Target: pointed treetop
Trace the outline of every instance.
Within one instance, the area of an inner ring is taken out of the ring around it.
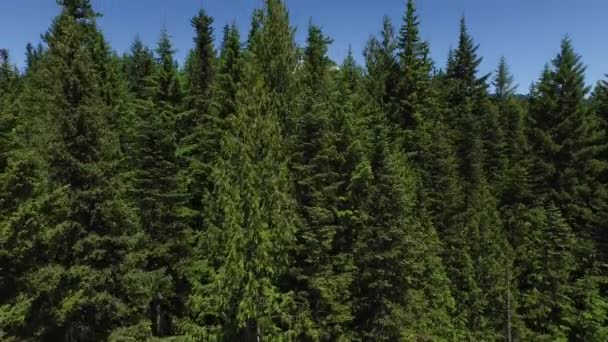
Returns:
[[[608,129],[608,79],[604,79],[597,82],[597,84],[593,94],[593,98],[596,108],[596,112],[603,123],[604,129]],[[608,74],[604,76],[608,78]]]
[[[131,45],[130,52],[134,55],[138,52],[145,50],[145,48],[144,44],[139,35],[137,33]]]
[[[354,65],[356,64],[356,60],[355,60],[353,51],[352,47],[353,46],[349,44],[347,52],[347,55],[344,60],[343,65],[343,66],[351,64]]]
[[[460,17],[459,26],[460,39],[461,41],[466,39],[469,38],[468,31],[466,23],[466,18],[464,14]]]
[[[455,62],[454,49],[450,46],[447,57],[446,62],[446,71],[447,73],[451,73],[455,66]]]
[[[159,60],[163,63],[170,61],[173,65],[173,55],[175,52],[172,45],[171,38],[167,30],[166,26],[162,26],[160,36],[157,46],[156,50],[155,50],[158,55]]]
[[[383,16],[383,28],[381,32],[381,40],[380,42],[384,51],[394,51],[395,47],[395,29],[391,19],[387,16]]]
[[[231,51],[232,53],[240,51],[241,47],[240,34],[239,30],[236,24],[232,23],[231,25],[225,25],[223,31],[223,36],[221,46],[221,53],[220,57],[223,59],[228,51]]]
[[[428,54],[428,43],[421,40],[419,29],[419,22],[415,7],[414,0],[408,0],[404,20],[404,24],[401,29],[399,40],[399,46],[402,51],[402,58],[413,58],[422,56]]]
[[[9,62],[9,53],[7,49],[3,48],[1,49],[0,50],[0,65],[2,65],[3,66],[8,64]]]
[[[253,43],[257,34],[259,31],[263,17],[263,11],[258,8],[253,11],[247,42],[250,47]]]
[[[190,53],[187,69],[188,79],[191,95],[198,96],[204,96],[209,91],[214,74],[214,62],[216,57],[214,48],[213,25],[213,18],[209,16],[201,9],[197,15],[191,19],[191,24],[194,29],[195,33],[194,41],[195,47]]]
[[[207,15],[205,11],[201,9],[196,16],[193,17],[190,22],[195,32],[195,36],[193,40],[195,44],[194,52],[195,56],[195,63],[197,63],[200,70],[196,71],[209,74],[209,80],[210,78],[212,61],[215,57],[214,46],[214,34],[213,23],[214,21],[212,17]]]
[[[331,62],[327,56],[328,48],[332,41],[331,39],[324,35],[320,27],[310,23],[308,32],[307,43],[304,53],[304,59],[307,70],[311,76],[316,76],[317,78],[321,78]]]
[[[10,84],[11,79],[13,75],[12,70],[9,59],[9,50],[2,48],[0,51],[0,98],[8,88]]]
[[[570,37],[566,36],[562,39],[560,52],[553,61],[555,81],[559,84],[562,84],[561,89],[568,89],[577,92],[576,96],[583,97],[590,90],[585,84],[585,74],[586,68],[583,64],[580,56],[575,52]]]
[[[202,8],[197,15],[191,19],[191,24],[195,31],[196,35],[194,39],[195,44],[199,45],[213,40],[213,18],[207,15],[205,11]]]
[[[266,7],[260,12],[255,12],[252,25],[252,30],[250,40],[250,50],[255,57],[255,61],[263,71],[263,75],[266,82],[270,89],[278,94],[285,94],[289,88],[291,83],[291,74],[294,70],[297,62],[296,45],[294,38],[294,30],[290,24],[289,19],[289,14],[287,8],[282,0],[266,0]]]
[[[357,67],[357,63],[353,53],[352,46],[349,45],[346,57],[344,59],[340,68],[342,70],[355,70]]]
[[[499,63],[493,82],[495,89],[495,94],[496,98],[503,100],[513,95],[517,86],[513,84],[513,77],[510,72],[506,61],[505,57],[501,57]]]
[[[155,101],[168,103],[175,105],[180,102],[181,94],[181,88],[179,80],[177,66],[173,58],[174,51],[171,40],[166,28],[163,26],[161,30],[161,35],[157,47],[156,52],[158,56],[158,62],[160,66],[157,73]]]
[[[478,68],[483,58],[477,56],[477,51],[479,46],[474,43],[467,29],[465,17],[463,16],[460,21],[460,30],[458,46],[453,55],[453,63],[448,69],[448,75],[452,78],[462,81],[468,87],[474,87],[485,81],[489,75],[485,75],[478,79],[477,76]]]
[[[64,14],[66,14],[78,20],[85,19],[89,19],[99,16],[93,9],[90,0],[57,0],[57,4],[63,7]]]
[[[537,81],[532,82],[529,92],[533,95],[538,93],[541,87],[542,87],[548,83],[552,77],[552,72],[550,67],[548,63],[545,63],[545,64],[543,68]]]
[[[417,77],[424,76],[423,74],[429,75],[432,67],[432,64],[429,58],[429,48],[428,43],[420,38],[419,25],[418,17],[416,13],[416,9],[413,0],[408,0],[407,7],[404,19],[404,23],[400,31],[399,44],[399,53],[402,70],[407,71],[414,71]]]

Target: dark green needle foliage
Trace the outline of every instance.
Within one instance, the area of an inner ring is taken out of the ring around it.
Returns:
[[[180,183],[186,185],[185,189],[188,197],[187,204],[189,220],[188,224],[192,226],[200,226],[202,222],[202,216],[203,204],[202,199],[206,183],[209,162],[211,157],[218,147],[212,132],[216,132],[217,121],[213,104],[213,88],[212,80],[215,75],[216,56],[213,44],[213,18],[207,15],[204,10],[200,10],[197,16],[192,17],[191,24],[195,32],[194,42],[196,46],[190,52],[185,68],[186,87],[185,104],[185,110],[178,114],[175,121],[176,141],[178,145],[177,154],[179,158],[180,170]]]
[[[159,58],[162,62],[152,75],[142,76],[143,81],[148,83],[149,95],[144,98],[135,100],[134,109],[135,115],[132,130],[133,135],[128,147],[130,153],[129,194],[139,213],[142,228],[148,240],[145,270],[154,275],[152,286],[154,292],[148,311],[154,336],[165,336],[173,334],[175,320],[184,310],[184,298],[177,293],[186,285],[183,272],[189,252],[189,230],[181,218],[185,200],[185,192],[177,176],[179,168],[176,153],[177,146],[175,130],[178,103],[173,102],[177,97],[178,88],[174,88],[176,71],[171,71],[173,56],[167,36],[163,32],[158,48]]]
[[[0,47],[0,340],[5,341],[499,341],[608,341],[608,80],[599,81],[592,93],[586,83],[584,63],[568,37],[526,95],[521,93],[504,57],[490,79],[465,20],[461,19],[457,45],[450,49],[445,69],[436,69],[417,8],[426,4],[409,0],[404,3],[401,24],[384,17],[378,34],[369,39],[360,57],[351,48],[338,65],[332,40],[313,17],[300,43],[284,0],[266,0],[254,11],[243,42],[236,23],[217,22],[203,8],[191,14],[192,46],[176,48],[165,27],[154,50],[137,36],[123,56],[115,52],[96,22],[100,17],[89,0],[56,0],[60,11],[39,43],[26,45],[23,60]],[[177,50],[189,52],[179,61]]]
[[[48,49],[28,83],[29,90],[23,94],[25,116],[36,110],[36,138],[33,149],[41,158],[43,181],[37,188],[33,199],[19,209],[28,211],[16,213],[5,226],[10,240],[12,234],[21,234],[16,240],[24,258],[30,258],[16,287],[3,309],[12,319],[3,322],[3,327],[14,337],[41,340],[63,340],[72,341],[106,339],[115,328],[136,324],[145,319],[143,303],[139,299],[147,293],[146,284],[139,283],[143,274],[139,269],[142,238],[137,220],[121,193],[122,187],[114,173],[116,166],[114,161],[119,151],[105,114],[111,110],[104,100],[101,80],[95,72],[97,67],[93,56],[97,34],[94,16],[88,1],[62,3],[62,12],[55,20],[45,39]]]
[[[355,204],[354,237],[354,248],[355,276],[353,289],[355,318],[354,325],[356,333],[364,340],[370,339],[387,340],[446,339],[455,336],[450,315],[454,306],[449,287],[449,281],[444,272],[439,254],[440,244],[431,222],[427,220],[418,200],[418,188],[420,184],[413,169],[408,165],[401,150],[387,139],[387,122],[381,119],[375,119],[369,131],[369,155],[361,161],[353,177],[352,196]]]
[[[125,58],[124,64],[125,66],[125,72],[128,84],[129,91],[137,98],[141,99],[150,95],[148,92],[149,83],[149,78],[155,73],[155,65],[153,53],[151,50],[144,45],[139,36],[137,36],[131,46],[129,53]]]
[[[606,204],[606,191],[605,184],[606,160],[601,157],[606,148],[605,132],[601,127],[600,119],[588,104],[585,97],[589,89],[584,85],[584,68],[580,56],[575,53],[570,39],[566,37],[562,42],[560,52],[553,61],[552,68],[546,66],[540,79],[533,89],[530,107],[530,120],[533,127],[530,133],[530,141],[533,155],[531,173],[534,193],[547,203],[554,203],[577,238],[577,249],[573,253],[575,257],[575,269],[568,282],[580,285],[570,296],[578,313],[583,315],[576,320],[569,320],[564,335],[569,331],[577,336],[589,334],[594,338],[605,335],[605,330],[587,330],[589,325],[593,327],[605,321],[606,301],[598,292],[606,285],[605,270],[600,261],[602,250],[595,247],[606,243],[602,239],[605,227],[603,210]],[[589,302],[589,296],[595,298]]]
[[[300,245],[297,249],[293,275],[300,299],[307,308],[314,325],[306,332],[307,336],[323,340],[330,340],[350,338],[349,324],[352,319],[352,311],[350,290],[353,276],[352,245],[350,239],[352,232],[349,226],[352,214],[347,192],[356,157],[352,144],[352,112],[336,101],[331,75],[332,63],[326,55],[331,42],[317,26],[311,24],[308,31],[307,44],[304,51],[300,93],[301,97],[294,140],[302,143],[295,144],[292,165],[296,196],[303,222],[295,237]]]

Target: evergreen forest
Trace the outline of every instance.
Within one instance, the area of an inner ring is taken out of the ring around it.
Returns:
[[[242,33],[234,23],[214,32],[214,20],[202,9],[191,18],[192,42],[187,59],[178,65],[171,36],[162,28],[156,45],[148,46],[136,37],[129,52],[119,55],[105,39],[90,0],[56,0],[61,10],[38,45],[28,44],[25,66],[18,69],[8,49],[0,49],[0,341],[29,341],[257,341],[608,341],[608,76],[592,87],[587,86],[583,61],[568,35],[525,95],[519,94],[506,58],[499,60],[492,74],[481,74],[478,46],[463,16],[445,66],[433,63],[428,42],[422,39],[415,0],[404,1],[400,23],[381,18],[360,59],[351,52],[344,60],[334,61],[327,56],[333,40],[311,21],[304,44],[297,44],[287,8],[283,0],[266,0],[252,14],[248,31]]]

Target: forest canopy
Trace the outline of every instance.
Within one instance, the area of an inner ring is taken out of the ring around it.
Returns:
[[[343,61],[332,61],[327,54],[333,40],[311,22],[303,47],[296,43],[287,8],[282,0],[268,0],[252,14],[248,33],[231,24],[214,33],[214,20],[202,9],[191,18],[193,42],[186,61],[178,67],[171,35],[163,28],[157,45],[148,47],[137,37],[128,52],[120,56],[104,37],[90,0],[57,0],[61,10],[37,46],[28,43],[25,68],[17,69],[7,49],[0,49],[0,341],[608,341],[608,78],[591,88],[585,84],[585,64],[567,35],[526,96],[518,94],[505,57],[491,74],[480,74],[481,55],[463,16],[458,38],[444,66],[431,61],[429,44],[421,36],[415,1],[407,0],[400,23],[385,18],[365,47],[361,66],[351,51]]]

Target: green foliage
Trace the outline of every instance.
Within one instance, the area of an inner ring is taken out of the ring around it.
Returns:
[[[180,218],[185,196],[177,177],[178,166],[175,153],[176,148],[175,137],[171,130],[175,125],[175,111],[165,105],[156,105],[150,100],[140,100],[136,106],[136,115],[133,131],[132,142],[128,145],[131,155],[131,169],[128,176],[130,181],[129,194],[138,211],[143,230],[148,240],[144,270],[159,273],[158,283],[154,285],[154,292],[150,307],[153,331],[156,336],[164,336],[171,333],[173,316],[179,315],[183,307],[182,299],[177,294],[177,290],[184,282],[181,269],[190,253],[188,243],[189,231]]]
[[[454,306],[449,287],[449,282],[443,271],[439,255],[439,242],[433,228],[423,217],[417,202],[417,183],[415,174],[407,164],[399,150],[394,150],[387,143],[382,123],[371,130],[373,135],[370,156],[358,167],[353,186],[359,190],[352,194],[357,205],[354,237],[355,283],[354,297],[355,327],[362,339],[374,338],[384,340],[448,339],[453,333],[449,315]]]
[[[324,36],[320,28],[311,24],[304,54],[300,108],[293,140],[300,143],[295,145],[291,168],[295,184],[295,195],[303,222],[296,234],[298,245],[292,275],[299,299],[308,310],[308,314],[314,323],[314,327],[307,328],[306,335],[321,340],[351,339],[349,328],[352,317],[351,294],[353,263],[350,222],[352,215],[352,208],[347,192],[357,156],[352,145],[353,135],[353,113],[336,99],[340,96],[332,94],[333,86],[330,76],[330,61],[326,54],[330,40]]]
[[[126,275],[138,270],[139,260],[138,251],[143,241],[135,218],[128,204],[121,195],[121,184],[116,177],[111,176],[116,169],[113,160],[119,152],[105,113],[111,109],[104,100],[101,78],[96,74],[97,66],[94,56],[97,33],[85,3],[80,7],[66,6],[45,37],[48,50],[28,82],[29,91],[24,93],[21,102],[43,104],[32,108],[23,106],[22,110],[37,110],[36,138],[33,151],[41,156],[41,172],[46,178],[35,186],[35,190],[3,226],[3,240],[12,241],[15,255],[22,255],[16,262],[27,262],[21,266],[16,288],[3,307],[3,313],[17,314],[16,319],[3,320],[3,328],[13,336],[46,340],[60,339],[69,340],[104,339],[118,325],[141,319],[145,308],[128,285]],[[15,162],[15,168],[27,162],[28,154],[23,154],[23,162]],[[145,285],[139,284],[140,291],[145,290]]]
[[[380,33],[368,41],[360,68],[351,49],[340,66],[328,57],[332,39],[311,21],[305,46],[298,47],[284,0],[267,0],[253,14],[245,45],[235,25],[225,25],[221,43],[216,48],[212,18],[202,9],[190,21],[195,34],[192,48],[181,68],[174,58],[175,50],[165,27],[154,51],[136,38],[127,54],[119,58],[96,25],[98,16],[89,0],[58,0],[61,9],[39,46],[26,46],[26,69],[17,70],[5,49],[0,49],[0,340],[5,341],[348,341],[608,341],[607,255],[608,189],[608,82],[600,81],[589,98],[582,62],[568,38],[527,96],[518,95],[505,58],[500,59],[489,93],[489,75],[480,75],[481,58],[462,18],[458,45],[449,52],[445,70],[434,70],[413,0],[407,0],[399,32],[385,16]]]
[[[526,229],[525,237],[518,249],[519,287],[521,291],[522,301],[519,310],[529,328],[537,335],[535,339],[565,339],[568,334],[565,318],[573,313],[573,303],[569,295],[571,291],[569,280],[576,267],[575,262],[576,237],[556,206],[531,210],[521,229]]]
[[[127,79],[129,90],[136,98],[143,98],[151,94],[148,94],[149,82],[149,78],[154,74],[155,70],[153,52],[143,44],[143,43],[137,35],[130,49],[130,54],[126,56],[124,64],[125,64],[125,72]]]
[[[199,279],[194,280],[194,292],[190,299],[195,321],[204,328],[206,333],[217,338],[239,338],[248,339],[257,336],[268,338],[286,338],[293,333],[293,295],[281,291],[278,282],[289,264],[288,252],[292,244],[296,225],[292,201],[290,197],[288,171],[281,144],[281,135],[276,111],[272,109],[270,100],[266,94],[267,88],[253,59],[249,59],[242,78],[252,87],[242,88],[237,95],[237,111],[227,118],[227,130],[222,138],[221,149],[213,164],[211,176],[214,185],[208,197],[207,219],[208,227],[199,237],[199,247],[206,255],[209,270]]]

